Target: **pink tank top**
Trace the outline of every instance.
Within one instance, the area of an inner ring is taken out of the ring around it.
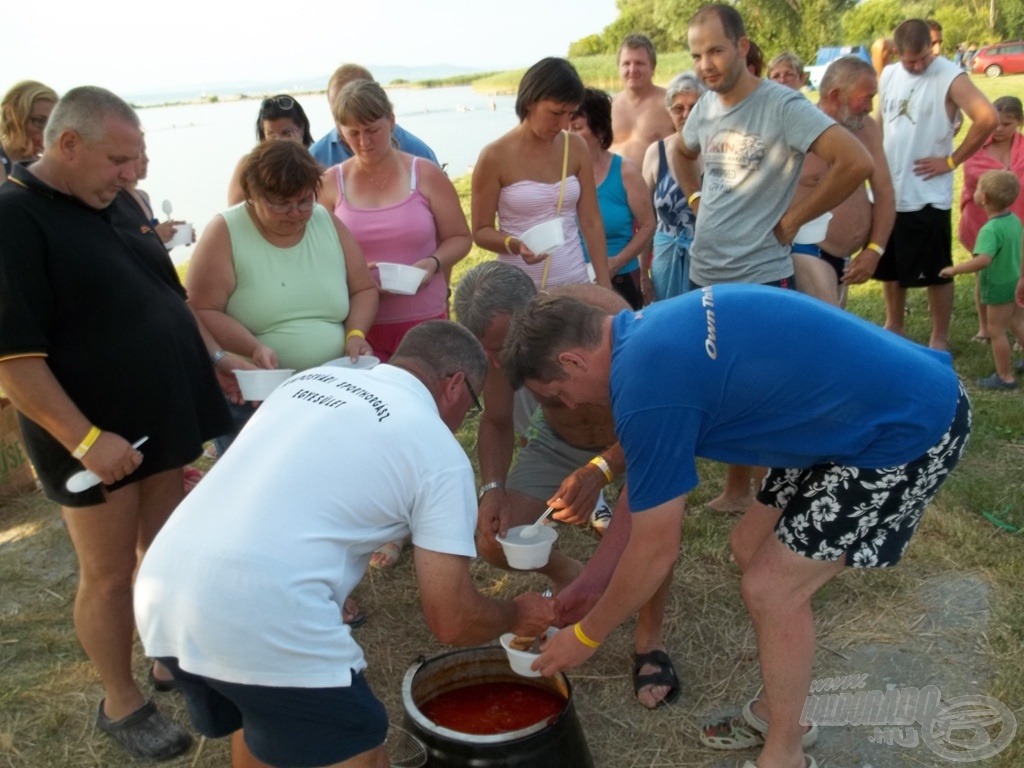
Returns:
[[[566,189],[560,213],[556,214],[561,182],[545,183],[525,180],[504,187],[499,191],[498,214],[500,230],[513,235],[519,235],[534,226],[557,216],[561,219],[564,238],[564,243],[549,256],[550,263],[546,285],[591,283],[583,253],[577,219],[577,206],[580,194],[579,181],[574,175],[566,177]],[[528,266],[520,257],[499,254],[498,259],[524,270],[539,287],[545,268],[545,262]]]
[[[337,170],[339,197],[334,213],[349,229],[362,249],[367,263],[388,262],[410,265],[434,253],[438,245],[436,225],[428,201],[417,188],[417,166],[419,158],[414,157],[410,177],[410,194],[399,203],[379,208],[365,208],[353,206],[347,202],[344,192],[344,162]],[[438,273],[413,296],[382,294],[374,325],[398,323],[436,318],[447,309],[447,286],[442,272]]]

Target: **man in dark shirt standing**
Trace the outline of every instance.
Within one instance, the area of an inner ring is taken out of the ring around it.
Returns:
[[[245,363],[224,354],[198,324],[159,237],[134,210],[123,188],[135,179],[135,165],[143,144],[138,118],[129,105],[109,91],[89,86],[70,90],[55,107],[46,130],[44,155],[31,168],[16,168],[0,192],[0,368],[0,386],[19,411],[26,445],[47,496],[60,505],[79,562],[80,576],[73,617],[79,640],[102,679],[105,697],[100,703],[96,724],[136,757],[166,759],[185,751],[192,741],[188,733],[159,713],[133,680],[131,662],[133,638],[132,581],[139,559],[183,495],[182,467],[201,453],[202,442],[226,431],[231,423],[217,382],[237,398],[231,369]],[[67,478],[85,466],[103,483],[77,493],[65,487]],[[132,444],[146,436],[145,456]]]

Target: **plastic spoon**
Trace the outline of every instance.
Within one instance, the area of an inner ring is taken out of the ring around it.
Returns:
[[[518,534],[521,539],[531,539],[538,535],[539,527],[552,512],[555,507],[549,506],[543,514],[532,524],[526,527]]]
[[[100,477],[90,470],[83,470],[73,474],[67,479],[65,484],[67,490],[73,493],[79,493],[93,487],[101,482]],[[137,449],[148,440],[148,436],[144,436],[131,445],[133,449]]]
[[[173,208],[170,199],[165,199],[162,204],[162,209],[169,221],[170,219],[171,221]]]

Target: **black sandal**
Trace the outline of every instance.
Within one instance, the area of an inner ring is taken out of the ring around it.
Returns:
[[[656,704],[655,709],[673,703],[680,697],[681,689],[675,669],[669,656],[663,650],[654,650],[646,653],[638,653],[634,654],[633,672],[632,676],[635,695],[645,686],[669,686],[669,692]],[[640,670],[645,664],[659,667],[657,672],[640,675]]]
[[[157,677],[154,672],[154,667],[155,663],[151,665],[148,671],[148,678],[155,691],[165,693],[175,691],[178,687],[178,683],[173,677],[169,679],[162,679]]]
[[[193,737],[180,726],[159,712],[152,701],[148,701],[136,711],[117,721],[110,720],[104,713],[104,699],[99,705],[97,717],[97,727],[102,731],[112,736],[133,758],[142,759],[167,760],[185,752],[193,743]]]

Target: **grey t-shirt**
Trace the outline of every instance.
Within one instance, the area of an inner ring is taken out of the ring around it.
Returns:
[[[704,169],[701,198],[692,250],[690,279],[699,285],[722,283],[770,283],[793,275],[789,247],[779,243],[772,232],[791,202],[807,149],[834,122],[798,92],[769,81],[762,81],[756,90],[736,106],[725,107],[716,93],[708,92],[697,102],[684,127],[682,137],[688,149],[701,151]]]

